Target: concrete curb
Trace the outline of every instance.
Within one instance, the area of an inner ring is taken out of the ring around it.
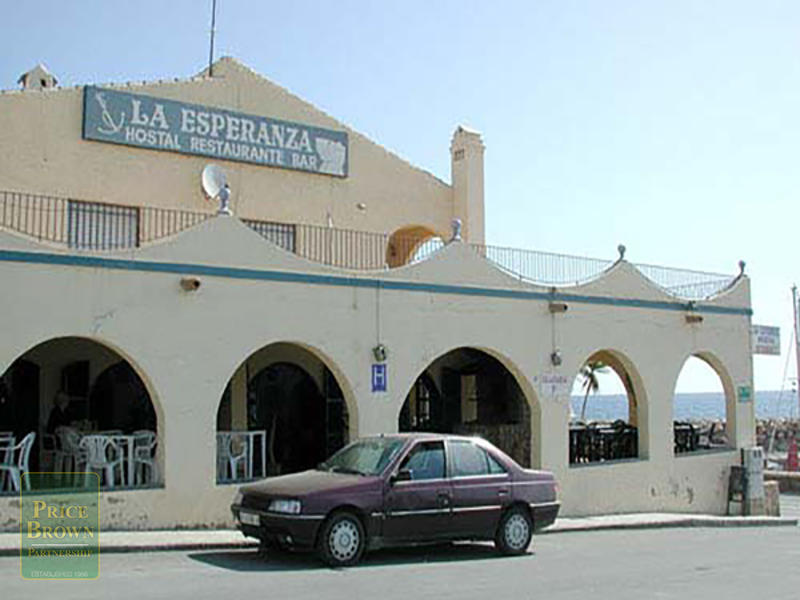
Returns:
[[[648,515],[620,515],[557,520],[553,526],[536,533],[540,535],[608,530],[632,530],[701,527],[759,527],[798,526],[798,519],[785,517],[728,517],[652,514]],[[190,551],[244,549],[254,549],[259,546],[256,541],[242,537],[238,530],[180,531],[163,531],[101,532],[100,554],[172,551]],[[15,533],[0,534],[0,556],[18,556],[20,551],[20,535]]]
[[[635,520],[624,517],[617,519],[606,517],[598,517],[574,520],[569,519],[557,520],[554,525],[538,533],[541,534],[567,533],[606,530],[622,530],[706,527],[714,528],[735,527],[759,527],[798,526],[798,519],[786,517],[725,517],[703,516],[667,516],[667,517],[644,520]]]

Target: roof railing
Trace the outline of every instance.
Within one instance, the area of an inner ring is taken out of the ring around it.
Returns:
[[[80,250],[106,251],[133,248],[171,236],[213,217],[215,213],[161,208],[128,206],[0,190],[0,226],[36,240],[57,244]],[[377,233],[306,224],[292,224],[243,219],[243,223],[277,246],[313,262],[350,270],[377,270],[397,268],[425,260],[445,246],[443,239],[420,232],[415,235]],[[468,244],[475,252],[512,277],[533,284],[548,286],[576,286],[595,279],[616,262],[612,260],[479,244]],[[634,263],[635,267],[646,277],[669,294],[689,300],[697,300],[711,297],[731,285],[737,276]]]

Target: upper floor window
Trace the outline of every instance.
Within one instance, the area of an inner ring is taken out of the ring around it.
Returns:
[[[132,248],[139,246],[139,209],[135,207],[130,207],[70,200],[68,204],[68,243],[71,248],[96,250]]]

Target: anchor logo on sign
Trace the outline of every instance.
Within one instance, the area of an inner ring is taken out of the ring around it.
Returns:
[[[101,119],[104,125],[98,127],[98,131],[103,134],[112,135],[118,133],[124,125],[125,119],[125,112],[122,110],[118,123],[115,122],[109,111],[104,94],[101,92],[95,93],[95,98],[100,106],[102,111]]]

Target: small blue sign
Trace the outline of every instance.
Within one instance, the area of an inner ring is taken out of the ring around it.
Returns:
[[[387,365],[382,363],[372,364],[372,392],[387,392]]]

